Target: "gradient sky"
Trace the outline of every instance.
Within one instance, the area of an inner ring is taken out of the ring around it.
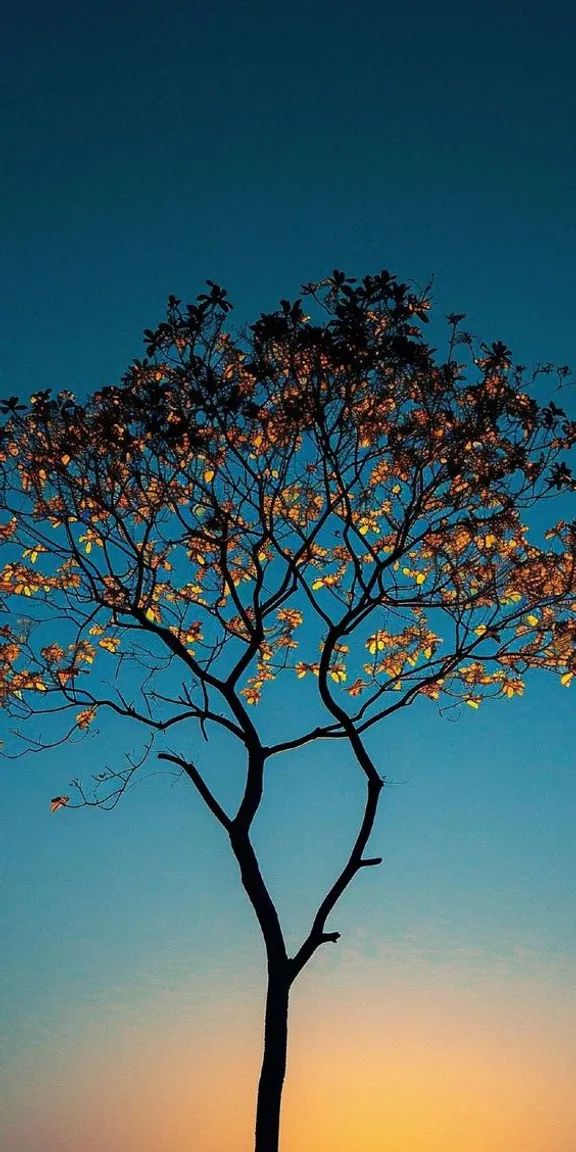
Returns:
[[[141,330],[160,320],[169,291],[191,300],[209,277],[227,286],[241,323],[336,266],[359,276],[384,267],[424,284],[432,273],[438,312],[466,311],[468,328],[485,340],[503,339],[522,362],[576,363],[574,272],[576,265],[576,15],[568,2],[390,3],[385,0],[151,2],[39,4],[23,1],[4,18],[0,56],[1,394],[67,386],[81,395],[117,378],[141,348]],[[571,1152],[576,1125],[573,1073],[576,1057],[574,885],[576,807],[574,693],[537,674],[522,698],[443,720],[427,701],[371,736],[379,767],[391,778],[372,843],[385,865],[360,876],[330,920],[343,939],[316,958],[295,989],[281,1152]],[[49,797],[64,791],[71,777],[117,763],[128,738],[120,726],[102,726],[101,737],[77,747],[2,765],[4,988],[2,1148],[17,1152],[249,1152],[264,1006],[262,948],[223,835],[188,786],[158,775],[130,793],[115,812],[49,812]],[[254,834],[294,946],[349,844],[361,799],[359,780],[343,753],[321,747],[273,764],[270,792]],[[237,788],[238,759],[225,747],[213,757],[223,799]]]

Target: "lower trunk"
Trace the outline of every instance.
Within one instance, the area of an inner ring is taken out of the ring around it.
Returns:
[[[255,1152],[278,1152],[281,1102],[282,1091],[286,1068],[289,986],[285,973],[276,974],[269,965],[265,1016],[264,1051],[258,1090],[255,1139]]]

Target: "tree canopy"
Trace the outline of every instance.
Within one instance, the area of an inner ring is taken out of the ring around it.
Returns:
[[[423,337],[430,301],[385,271],[356,282],[339,271],[238,334],[226,332],[227,293],[212,282],[191,306],[170,296],[166,321],[145,333],[146,357],[133,362],[118,386],[106,386],[84,401],[68,391],[37,391],[26,405],[11,396],[2,405],[2,538],[6,560],[0,572],[4,608],[19,615],[1,627],[0,702],[20,720],[55,709],[70,713],[69,731],[83,732],[107,707],[163,731],[184,719],[223,726],[243,741],[255,726],[251,708],[279,675],[314,678],[325,722],[269,750],[359,734],[422,695],[447,706],[521,694],[528,669],[549,668],[567,685],[575,671],[575,525],[559,521],[536,539],[524,522],[531,509],[573,485],[565,454],[575,444],[576,426],[556,404],[538,405],[523,370],[501,342],[475,350],[458,314],[448,316],[448,356],[439,364]],[[176,657],[186,678],[180,693],[162,692],[160,673]]]

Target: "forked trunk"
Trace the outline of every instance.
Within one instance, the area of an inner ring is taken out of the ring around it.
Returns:
[[[274,971],[275,965],[269,965],[265,1015],[264,1050],[258,1090],[255,1139],[255,1152],[278,1152],[279,1142],[281,1099],[286,1067],[289,990],[289,982],[283,964],[281,971]]]

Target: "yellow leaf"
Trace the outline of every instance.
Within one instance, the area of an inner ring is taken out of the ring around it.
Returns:
[[[383,635],[378,633],[368,638],[366,645],[371,654],[375,654],[377,651],[381,651],[385,648],[386,642]]]
[[[570,686],[573,676],[573,672],[567,672],[561,676],[560,684],[567,687]]]
[[[204,481],[209,484],[213,479],[215,475],[215,470],[210,468],[204,472]]]
[[[416,577],[416,584],[418,585],[422,585],[425,581],[427,576],[423,573],[418,573]]]
[[[71,458],[68,454],[65,454],[61,456],[61,463],[65,466],[69,463]]]
[[[316,580],[312,583],[312,590],[317,590],[322,587],[323,587],[325,581],[321,578]]]
[[[120,642],[119,638],[107,637],[99,641],[99,646],[108,651],[114,654],[119,646]]]
[[[467,698],[466,703],[471,707],[474,709],[478,709],[480,705],[480,703],[477,699],[471,698]]]
[[[146,619],[152,621],[156,620],[157,614],[152,608],[148,608],[146,611]]]
[[[526,618],[528,624],[534,626],[538,624],[538,618],[537,616],[533,614],[529,614]]]

